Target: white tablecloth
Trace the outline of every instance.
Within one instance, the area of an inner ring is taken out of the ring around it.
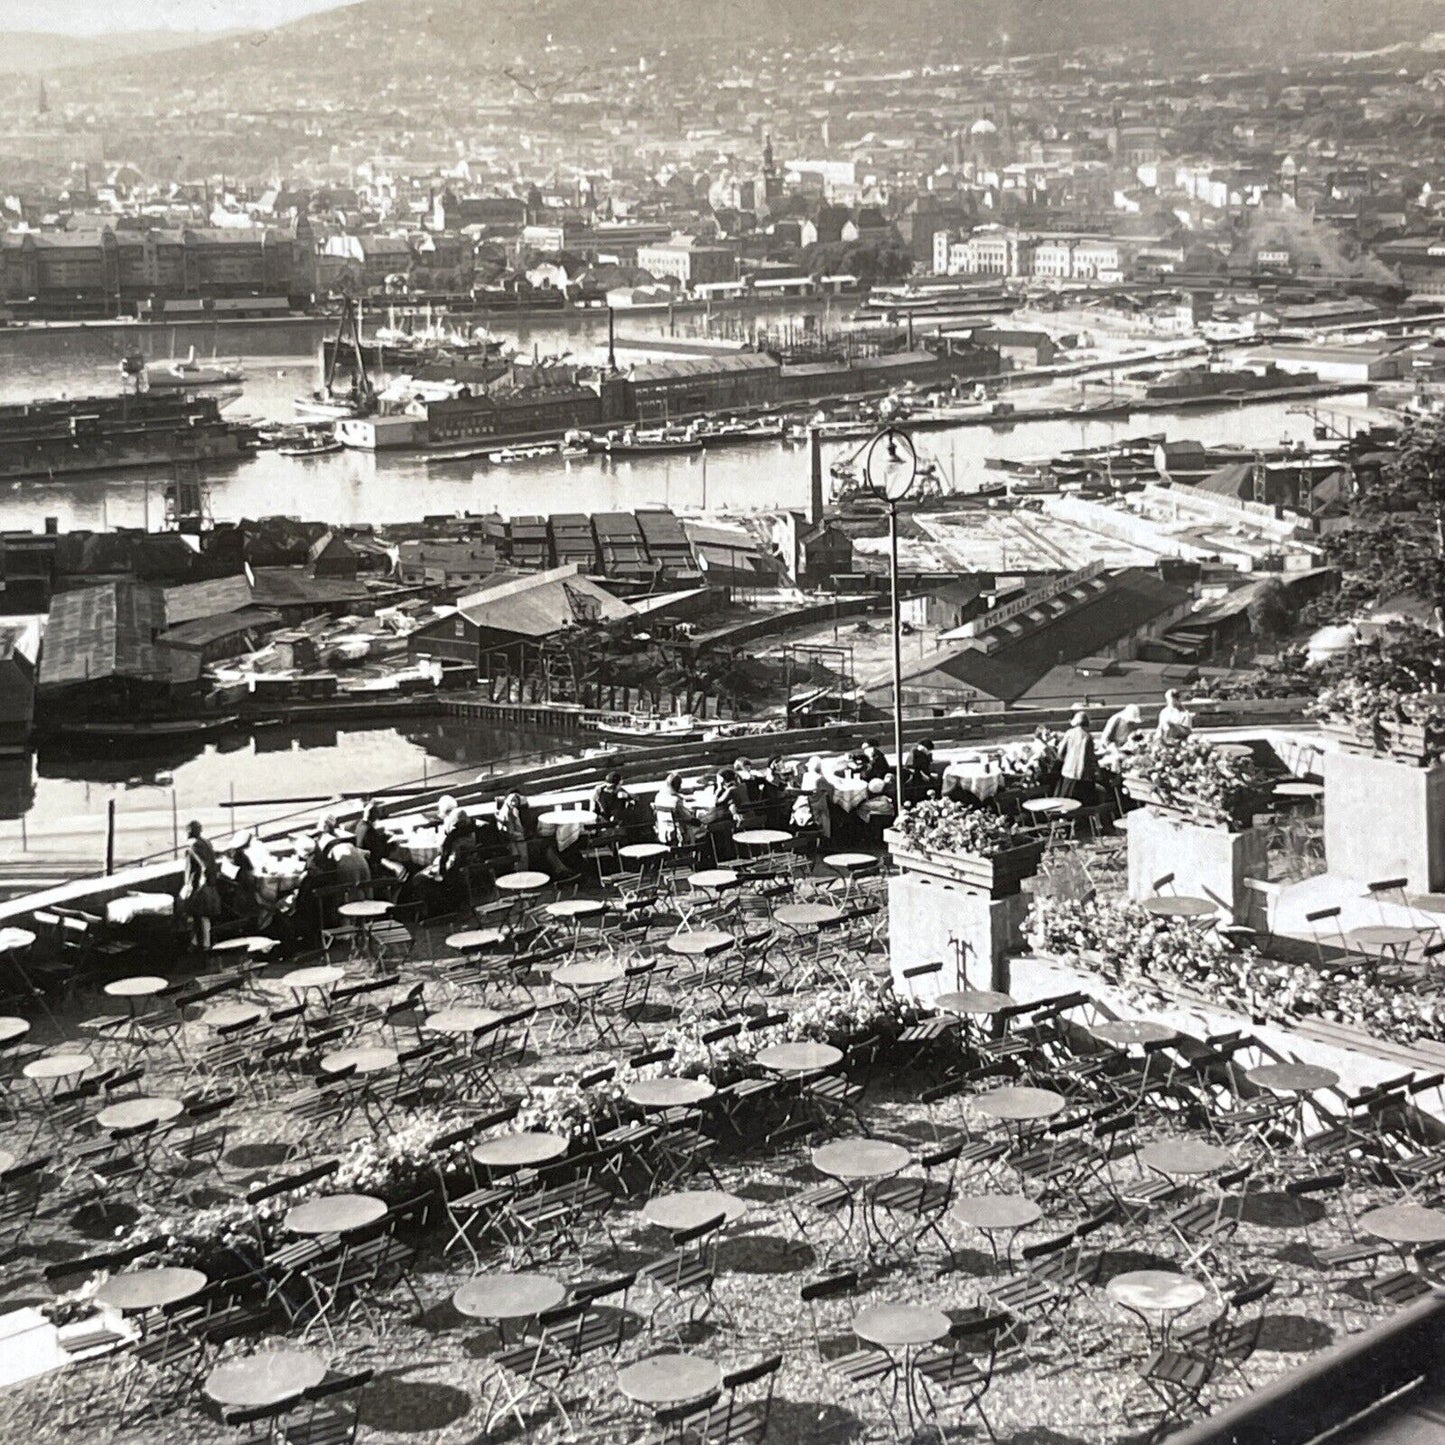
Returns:
[[[105,911],[106,922],[121,926],[141,917],[170,917],[174,915],[176,901],[172,895],[160,893],[130,893],[111,900],[107,903]]]
[[[950,782],[982,799],[988,799],[998,793],[1003,783],[1003,776],[988,759],[971,761],[950,762],[944,770],[943,777],[945,785]]]
[[[569,822],[563,823],[539,822],[538,827],[539,836],[554,838],[558,852],[564,852],[575,845],[583,836],[585,829],[582,824]]]

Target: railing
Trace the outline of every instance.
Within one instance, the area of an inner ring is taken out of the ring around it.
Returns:
[[[1334,1436],[1339,1429],[1378,1410],[1382,1402],[1420,1388],[1440,1389],[1445,1382],[1445,1298],[1431,1297],[1418,1302],[1372,1328],[1352,1337],[1170,1439],[1173,1445],[1307,1445]],[[1402,1429],[1399,1442],[1437,1438]],[[1383,1442],[1391,1438],[1387,1432],[1370,1437]]]
[[[425,810],[448,791],[465,803],[486,801],[498,791],[493,780],[504,770],[507,786],[546,799],[547,793],[591,787],[606,772],[616,768],[627,781],[658,780],[671,771],[696,771],[723,766],[746,754],[799,756],[834,753],[849,748],[876,725],[849,721],[815,729],[634,749],[596,759],[556,758],[555,748],[474,765],[406,783],[352,790],[298,806],[294,811],[256,827],[262,839],[280,834],[326,809],[344,823],[354,819],[364,798],[380,798],[383,816]],[[1037,726],[1065,727],[1075,708],[1072,704],[1061,709],[934,716],[904,722],[905,743],[932,737],[942,746],[988,743],[1025,736]],[[142,882],[152,887],[180,874],[175,847],[130,864],[111,877],[97,876],[0,903],[0,923],[21,921],[36,908],[56,903],[76,904],[90,892],[114,896]],[[1310,698],[1239,700],[1196,710],[1197,725],[1208,730],[1247,726],[1286,726],[1299,721]],[[488,770],[487,783],[449,784],[445,780]],[[518,766],[527,757],[549,759],[538,766]],[[385,805],[388,793],[397,799],[392,806]]]

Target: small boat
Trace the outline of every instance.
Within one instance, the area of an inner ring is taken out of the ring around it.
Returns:
[[[307,438],[288,441],[277,446],[276,450],[279,455],[296,458],[307,458],[337,453],[343,450],[343,444],[333,436],[317,434]]]
[[[493,464],[506,464],[519,461],[530,460],[557,454],[559,447],[555,444],[508,447],[489,452],[486,459]]]
[[[588,450],[605,455],[622,456],[660,454],[681,454],[702,452],[705,442],[692,427],[685,432],[664,430],[644,432],[629,427],[619,434],[611,432],[601,437],[589,436],[587,442]]]
[[[102,740],[143,745],[147,743],[164,743],[184,739],[205,737],[225,730],[239,723],[239,717],[235,714],[203,718],[165,718],[146,720],[102,719],[84,719],[58,723],[55,730],[60,737],[69,739]]]
[[[164,362],[148,366],[145,373],[147,389],[152,390],[181,390],[239,386],[244,380],[244,374],[239,366],[233,367],[207,365],[199,362],[192,347],[184,360]]]
[[[360,398],[352,399],[344,395],[332,395],[322,390],[308,396],[295,398],[293,402],[293,411],[298,418],[308,421],[331,421],[365,415],[367,410]]]
[[[596,730],[614,736],[628,738],[636,742],[670,742],[690,739],[700,736],[702,730],[696,718],[689,714],[666,716],[626,713],[605,714],[592,724]]]

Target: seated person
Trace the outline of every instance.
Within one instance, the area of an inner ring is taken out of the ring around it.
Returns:
[[[622,773],[615,770],[608,773],[603,782],[599,783],[592,795],[590,804],[591,810],[597,817],[599,825],[607,827],[617,827],[626,824],[633,800],[632,796],[622,785]]]
[[[932,742],[924,741],[914,746],[907,757],[903,772],[903,789],[905,802],[914,802],[938,794],[940,781],[934,776]]]
[[[892,774],[892,769],[877,740],[868,738],[862,746],[863,770],[862,777],[865,782],[871,782],[875,780],[888,781]]]
[[[669,846],[684,845],[692,841],[697,825],[697,819],[683,792],[681,772],[675,772],[668,775],[662,786],[654,797],[655,835],[658,841]]]
[[[354,829],[353,840],[358,848],[366,855],[373,877],[381,876],[384,871],[397,871],[396,867],[388,867],[396,845],[396,839],[380,825],[379,818],[379,804],[373,799],[365,804]]]
[[[734,827],[743,827],[745,820],[744,813],[747,803],[746,791],[741,785],[734,770],[726,768],[719,771],[716,795],[716,806],[718,813],[731,822]]]
[[[567,881],[577,876],[563,861],[557,851],[553,839],[540,835],[534,810],[520,792],[512,791],[503,798],[497,809],[497,819],[511,849],[514,864],[518,872],[541,868],[555,881]]]

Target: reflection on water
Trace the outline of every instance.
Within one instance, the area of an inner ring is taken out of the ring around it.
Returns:
[[[116,803],[118,860],[132,860],[172,848],[179,825],[196,816],[214,833],[259,823],[314,809],[339,791],[360,792],[403,786],[430,787],[467,783],[485,774],[561,757],[578,746],[572,741],[449,719],[431,719],[385,726],[363,727],[316,723],[233,732],[207,742],[128,751],[111,748],[97,758],[72,748],[46,745],[36,757],[0,761],[0,860],[101,858],[108,803]]]
[[[496,510],[508,515],[584,510],[595,512],[664,505],[683,512],[723,509],[741,511],[803,506],[808,494],[807,448],[759,443],[694,454],[625,460],[545,458],[498,467],[481,460],[440,463],[411,452],[374,454],[352,451],[301,460],[268,452],[207,471],[213,510],[220,520],[283,513],[338,523],[415,521],[425,515]],[[1160,412],[1107,421],[978,426],[920,433],[919,452],[935,459],[956,488],[971,489],[984,480],[988,457],[1027,458],[1147,433],[1248,447],[1309,438],[1311,422],[1284,403],[1178,414]],[[44,516],[56,516],[64,528],[159,525],[163,473],[62,481],[18,482],[0,488],[0,527],[35,529]],[[0,401],[68,390],[116,388],[111,361],[82,365],[75,359],[25,355],[8,362],[0,376]],[[314,386],[314,365],[294,358],[250,358],[244,396],[233,411],[290,420],[292,399]],[[825,446],[827,462],[853,454],[856,442]],[[559,334],[540,341],[544,350],[568,340]]]

